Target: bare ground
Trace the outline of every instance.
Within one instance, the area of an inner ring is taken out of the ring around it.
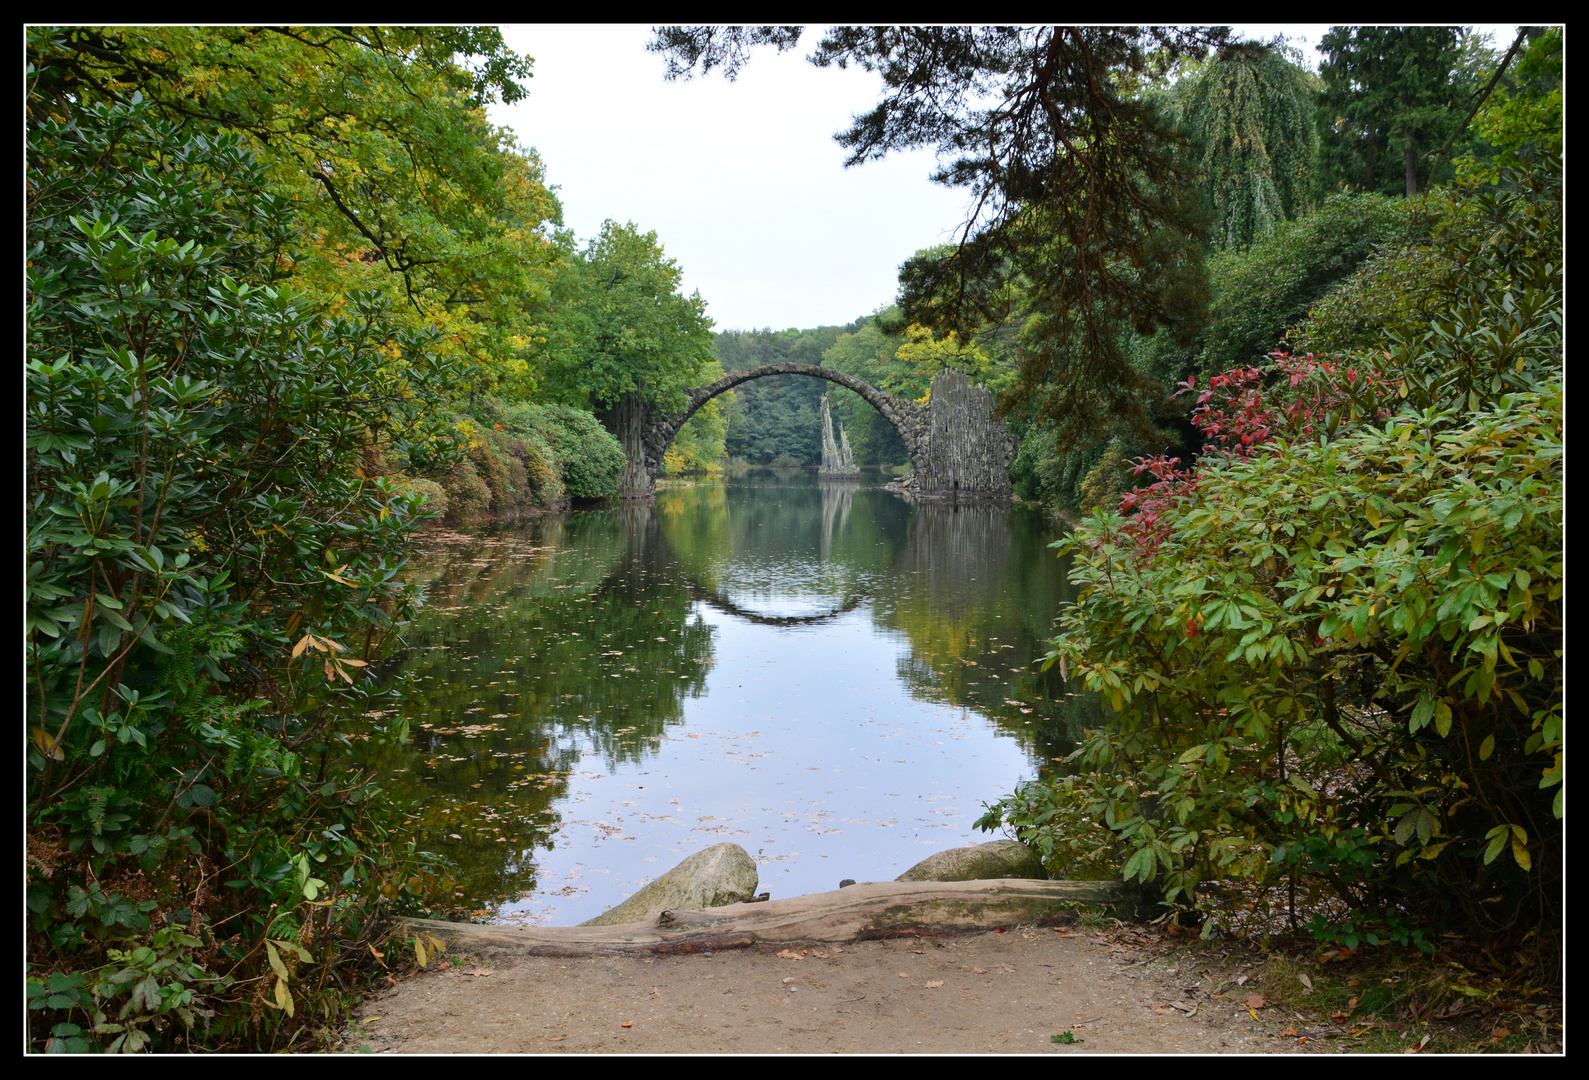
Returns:
[[[1142,939],[1124,933],[1071,929],[1016,928],[1008,932],[739,949],[704,955],[575,959],[536,957],[488,948],[481,955],[448,957],[362,1005],[342,1042],[343,1050],[409,1053],[765,1053],[1076,1054],[1269,1053],[1296,1049],[1295,1040],[1277,1033],[1290,1017],[1250,1010],[1224,965],[1209,966],[1185,952],[1155,957]],[[1057,1045],[1051,1037],[1069,1031],[1076,1041]]]

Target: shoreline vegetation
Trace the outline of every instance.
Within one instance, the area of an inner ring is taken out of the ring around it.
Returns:
[[[424,600],[404,573],[428,522],[543,513],[615,494],[627,458],[601,419],[635,403],[674,412],[688,389],[765,362],[825,363],[913,401],[950,368],[988,388],[1020,446],[1010,476],[1020,503],[1060,517],[1079,599],[1059,616],[1047,663],[1108,705],[1064,770],[989,795],[986,823],[1038,848],[1051,869],[1104,863],[1163,903],[1163,933],[1245,943],[1279,911],[1300,986],[1328,961],[1363,973],[1321,997],[1374,1024],[1493,1018],[1492,1049],[1550,1046],[1561,991],[1564,896],[1564,361],[1562,28],[1525,26],[1504,50],[1455,27],[1331,27],[1316,76],[1284,42],[1236,42],[1225,28],[832,27],[814,62],[900,72],[839,140],[860,159],[927,145],[960,155],[948,178],[985,208],[958,244],[920,250],[901,267],[897,300],[841,327],[717,331],[655,233],[626,221],[575,237],[530,139],[490,124],[486,107],[523,98],[533,66],[490,27],[28,26],[26,33],[26,986],[29,1053],[279,1051],[329,1045],[341,1017],[426,950],[391,921],[453,895],[457,868],[419,844],[382,771],[409,738],[406,685],[378,687],[371,670]],[[664,486],[727,460],[809,468],[821,460],[819,379],[759,379],[702,407],[666,455]],[[672,79],[739,69],[760,46],[793,47],[799,27],[661,27],[651,45]],[[828,394],[858,463],[903,467],[900,436],[850,390]],[[1004,103],[995,128],[953,88],[968,78]]]

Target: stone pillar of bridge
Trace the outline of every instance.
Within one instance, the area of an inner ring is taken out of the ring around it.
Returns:
[[[1016,453],[1015,442],[1003,423],[992,419],[994,396],[981,387],[972,386],[963,371],[945,371],[934,378],[925,417],[925,437],[920,451],[913,455],[917,474],[916,492],[923,498],[974,500],[1011,498],[1009,467]]]
[[[648,405],[638,398],[633,396],[625,398],[599,417],[604,426],[616,437],[622,446],[626,457],[626,464],[619,481],[619,497],[625,499],[643,499],[653,497],[655,489],[655,479],[660,463],[649,461],[651,447],[648,443],[649,428],[654,426]]]

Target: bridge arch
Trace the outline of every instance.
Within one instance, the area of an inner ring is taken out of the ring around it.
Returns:
[[[820,625],[837,619],[853,611],[871,599],[870,594],[861,593],[845,600],[828,611],[813,615],[799,616],[771,616],[757,613],[730,600],[692,578],[687,579],[691,589],[691,597],[731,617],[755,624],[782,627]]]
[[[681,428],[707,402],[726,391],[751,380],[778,375],[801,375],[828,380],[855,392],[876,409],[897,430],[914,464],[919,449],[924,408],[916,402],[880,391],[854,376],[837,370],[815,365],[785,362],[734,372],[706,386],[688,390],[689,402],[683,412],[670,420],[672,427],[667,439],[668,446]]]
[[[733,372],[706,386],[686,390],[686,405],[678,414],[662,414],[635,397],[620,402],[602,418],[622,443],[629,462],[619,483],[623,497],[650,497],[665,455],[681,428],[703,405],[720,394],[750,380],[781,375],[800,375],[828,380],[853,391],[875,408],[897,431],[915,467],[920,494],[928,496],[1009,498],[1008,466],[1015,453],[1015,444],[1002,424],[990,419],[993,398],[986,391],[971,387],[964,372],[944,372],[934,378],[928,406],[884,392],[847,373],[818,365],[784,362]]]

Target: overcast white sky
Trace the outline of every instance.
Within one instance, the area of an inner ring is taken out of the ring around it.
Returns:
[[[664,82],[662,58],[645,51],[650,26],[504,25],[507,45],[535,61],[527,100],[491,111],[493,122],[512,128],[522,143],[537,149],[564,205],[565,222],[583,241],[595,235],[608,218],[656,231],[667,252],[682,268],[685,293],[698,289],[719,329],[787,328],[846,323],[893,300],[899,265],[916,250],[952,239],[967,210],[965,192],[930,184],[934,156],[923,150],[846,170],[833,134],[876,103],[881,81],[863,71],[814,68],[804,60],[821,32],[813,27],[792,52],[758,51],[734,84],[717,75],[676,83]],[[1238,25],[1244,36],[1268,39],[1280,33],[1297,40],[1310,56],[1327,25]],[[1505,48],[1515,27],[1486,27]]]

